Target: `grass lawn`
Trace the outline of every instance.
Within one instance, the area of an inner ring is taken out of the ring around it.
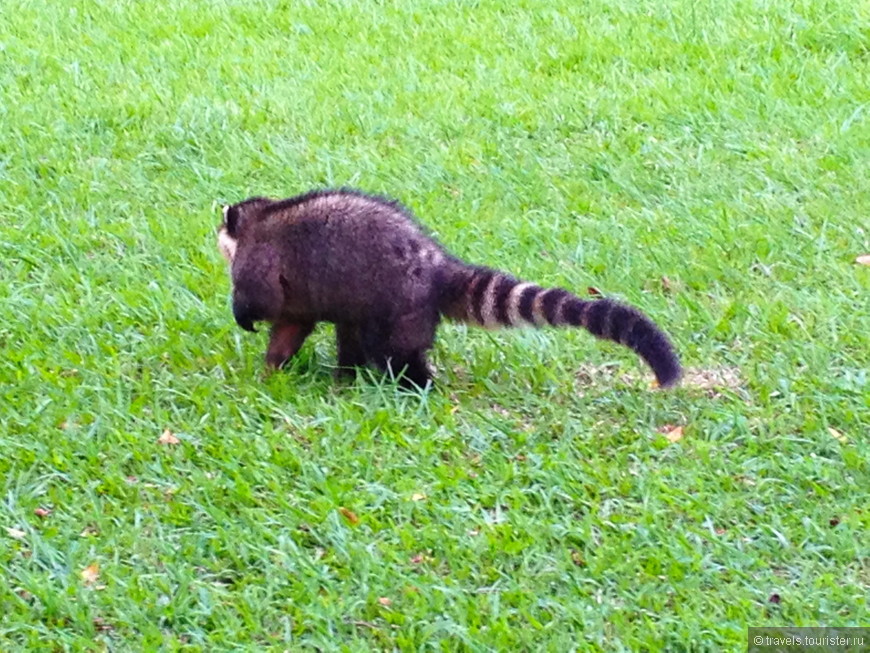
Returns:
[[[870,4],[853,0],[531,0],[380,2],[356,0],[167,2],[3,0],[0,23],[0,650],[624,650],[745,650],[747,625],[870,625],[870,269],[854,262],[870,250]],[[446,324],[434,352],[439,384],[428,394],[407,394],[375,377],[336,385],[332,327],[322,326],[287,370],[268,376],[261,367],[266,337],[238,330],[229,311],[229,281],[214,240],[221,202],[343,184],[399,197],[455,254],[545,284],[586,291],[591,286],[641,307],[671,334],[692,374],[683,389],[650,392],[651,374],[631,352],[578,331],[497,332]]]

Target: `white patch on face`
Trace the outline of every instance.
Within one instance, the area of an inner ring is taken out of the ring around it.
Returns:
[[[218,246],[221,253],[224,257],[228,264],[232,264],[237,250],[237,240],[231,237],[225,226],[220,228],[218,235]]]

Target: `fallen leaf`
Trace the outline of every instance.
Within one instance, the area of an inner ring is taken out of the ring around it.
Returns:
[[[360,520],[356,513],[344,507],[339,507],[339,511],[350,523],[354,525],[358,524]]]
[[[672,292],[673,288],[672,283],[667,276],[662,276],[661,281],[662,287],[665,292]]]
[[[716,534],[722,536],[720,535],[724,535],[727,532],[726,529],[722,528],[716,528],[715,531]]]
[[[26,601],[29,601],[33,599],[33,594],[27,591],[22,588],[16,588],[15,592],[20,598]]]
[[[665,434],[667,440],[672,443],[676,443],[683,438],[683,426],[679,426]]]
[[[831,436],[836,439],[842,444],[846,444],[848,440],[846,436],[833,427],[828,427],[828,431]]]
[[[13,538],[18,539],[22,539],[26,536],[26,532],[22,530],[15,528],[7,527],[6,530],[8,535]]]
[[[92,563],[80,572],[81,577],[86,585],[92,585],[96,583],[99,578],[99,565],[96,563]]]
[[[415,493],[411,496],[411,500],[416,502],[425,500],[427,498],[426,494],[422,493]]]
[[[176,445],[180,443],[180,440],[173,434],[171,430],[165,429],[162,434],[158,439],[157,442],[162,445]]]
[[[861,265],[870,266],[870,254],[859,255],[855,260],[855,262]]]
[[[52,512],[51,510],[43,507],[39,507],[34,510],[34,514],[42,518],[49,516]]]
[[[95,617],[93,620],[93,624],[96,630],[103,632],[112,630],[113,626],[100,617]]]
[[[602,291],[595,287],[591,286],[590,285],[587,289],[587,294],[591,296],[598,297],[602,297],[603,295]]]
[[[683,438],[683,426],[679,426],[668,424],[658,429],[659,432],[664,434],[667,440],[672,443],[677,442]]]
[[[418,554],[414,556],[409,560],[414,564],[419,564],[423,562],[424,560],[424,555],[422,554]]]
[[[392,604],[392,600],[386,597],[379,597],[378,599],[378,603],[383,606],[389,606]]]

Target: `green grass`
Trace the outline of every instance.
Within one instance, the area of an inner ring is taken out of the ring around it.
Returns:
[[[870,578],[870,269],[852,262],[870,248],[870,5],[852,0],[501,1],[169,2],[4,0],[0,25],[0,452],[0,650],[571,650],[745,650],[747,625],[867,625]],[[323,326],[287,370],[267,377],[261,368],[266,336],[241,333],[228,311],[229,281],[214,242],[220,204],[256,193],[286,196],[323,185],[350,185],[400,198],[457,254],[542,283],[602,291],[639,305],[672,334],[688,367],[740,373],[728,388],[649,392],[649,374],[631,353],[578,332],[487,332],[443,326],[434,355],[440,384],[425,396],[406,395],[378,378],[334,384],[332,328]],[[683,439],[672,444],[658,431],[669,424],[685,426]],[[181,438],[177,447],[157,444],[165,428]],[[88,584],[80,572],[99,564],[99,579]]]

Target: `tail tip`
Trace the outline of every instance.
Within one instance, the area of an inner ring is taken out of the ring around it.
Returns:
[[[654,382],[654,388],[665,390],[674,388],[679,386],[683,375],[683,371],[679,363],[675,358],[666,364],[655,370],[656,379]]]

